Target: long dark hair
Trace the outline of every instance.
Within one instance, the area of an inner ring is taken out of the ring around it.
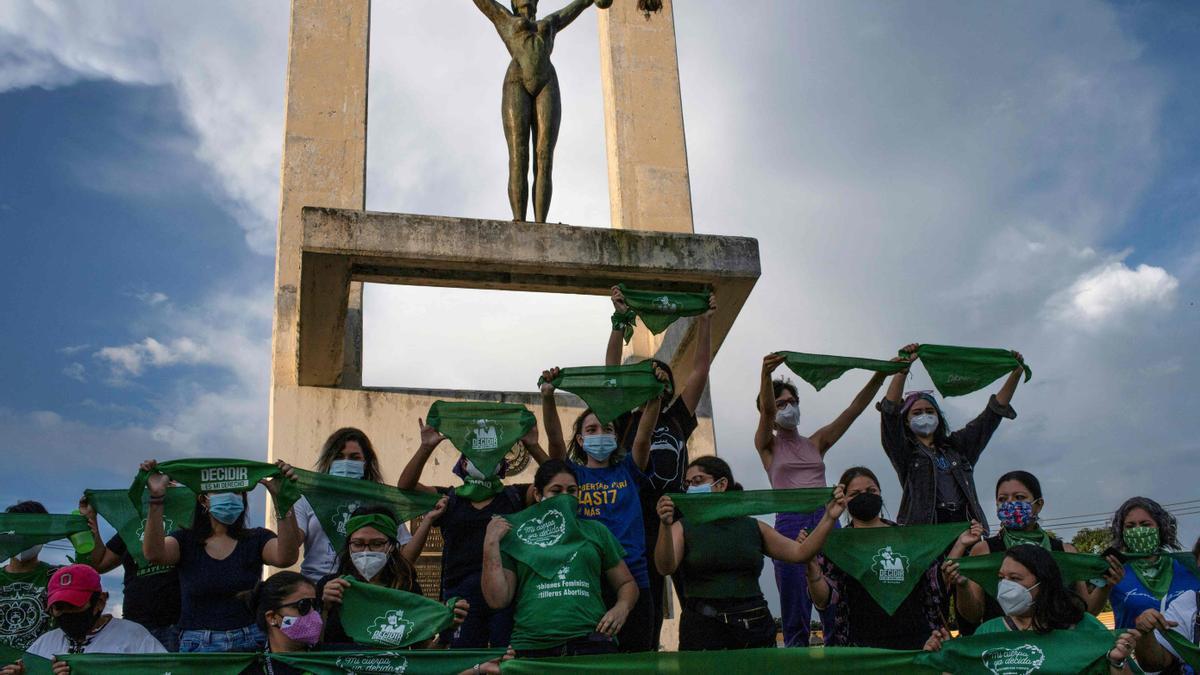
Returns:
[[[878,489],[882,487],[876,475],[869,468],[862,466],[854,466],[845,470],[839,479],[838,484],[843,486],[843,489],[846,489],[851,481],[858,477],[866,476],[873,482]]]
[[[1158,527],[1161,546],[1172,550],[1178,550],[1182,547],[1178,539],[1178,528],[1176,518],[1163,508],[1158,502],[1145,497],[1137,496],[1126,500],[1115,513],[1111,526],[1113,541],[1113,546],[1120,550],[1124,550],[1126,546],[1123,536],[1124,532],[1124,522],[1130,511],[1136,508],[1141,508],[1147,511]]]
[[[903,422],[903,432],[916,443],[916,435],[908,424],[908,412],[919,399],[927,401],[934,407],[938,420],[938,424],[932,435],[936,446],[948,441],[950,433],[948,420],[933,394],[928,392],[910,392],[905,395],[901,408],[901,414]]]
[[[277,611],[287,597],[293,593],[302,585],[307,585],[315,588],[314,584],[299,573],[285,570],[276,573],[265,580],[258,581],[252,589],[238,593],[236,597],[245,605],[254,616],[255,622],[264,633],[269,632],[266,617],[267,611]]]
[[[333,461],[337,460],[346,443],[352,441],[357,442],[363,451],[364,459],[364,472],[363,479],[378,483],[382,482],[382,473],[379,466],[378,457],[366,434],[359,429],[351,427],[344,427],[334,432],[328,438],[323,446],[316,464],[317,471],[321,473],[328,473]]]
[[[1044,633],[1057,629],[1070,629],[1083,620],[1085,612],[1084,602],[1077,594],[1065,587],[1062,575],[1056,562],[1048,551],[1039,546],[1024,545],[1010,548],[1005,552],[1005,557],[1012,559],[1029,570],[1037,580],[1039,593],[1035,596],[1032,610],[1033,628],[1036,632]]]
[[[554,478],[559,475],[564,473],[570,475],[578,480],[576,471],[570,464],[563,460],[559,459],[550,459],[540,465],[535,475],[533,484],[538,493],[544,493],[545,489]]]
[[[404,557],[395,532],[385,532],[391,547],[391,552],[385,565],[381,571],[379,579],[384,586],[394,589],[414,592],[417,587],[417,575],[415,567]],[[348,532],[346,542],[338,558],[338,576],[349,574],[361,579],[361,575],[352,562],[349,547],[349,536],[353,533]],[[352,518],[359,515],[381,514],[395,520],[395,513],[386,507],[380,506],[365,506],[357,509],[351,514]]]
[[[587,417],[596,413],[589,407],[582,412],[573,423],[572,430],[568,446],[568,458],[573,462],[586,467],[588,456],[577,439],[582,436],[582,428]],[[609,458],[609,466],[613,466],[619,463],[624,457],[626,450],[618,437],[618,447]]]
[[[1042,499],[1043,495],[1040,482],[1032,473],[1022,470],[1014,470],[1004,474],[997,480],[995,492],[997,493],[1001,484],[1010,481],[1016,481],[1020,483],[1028,490],[1034,499]]]
[[[727,484],[726,491],[739,491],[744,490],[742,486],[734,480],[731,468],[727,462],[715,456],[703,456],[695,459],[689,463],[687,468],[697,467],[713,477],[715,482],[716,480],[725,479]]]
[[[24,514],[47,514],[48,512],[44,505],[39,502],[31,500],[24,500],[10,506],[5,509],[5,513]]]
[[[193,522],[191,529],[200,542],[204,542],[213,535],[213,530],[209,510],[201,503],[202,495],[197,495],[194,511]],[[227,535],[236,540],[240,540],[246,535],[246,528],[245,524],[248,510],[248,504],[247,493],[240,493],[243,504],[243,512],[234,523],[225,526]]]

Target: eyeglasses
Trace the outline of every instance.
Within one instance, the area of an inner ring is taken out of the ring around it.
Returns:
[[[279,609],[290,607],[294,607],[303,616],[314,610],[320,612],[322,608],[320,599],[315,597],[303,598],[294,602],[280,605]]]
[[[391,542],[387,539],[376,539],[368,541],[351,539],[349,542],[349,550],[353,552],[362,552],[368,550],[375,552],[381,552],[386,550]]]

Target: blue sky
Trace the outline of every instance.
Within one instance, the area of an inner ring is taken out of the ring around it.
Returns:
[[[1036,378],[1017,393],[1018,421],[1004,425],[976,472],[982,495],[1002,471],[1026,467],[1043,477],[1050,517],[1106,511],[1138,492],[1172,503],[1194,499],[1200,461],[1194,423],[1200,256],[1200,7],[1190,3],[785,3],[741,5],[735,21],[709,3],[676,14],[697,231],[756,236],[762,244],[764,275],[713,369],[718,445],[746,486],[767,486],[750,444],[755,370],[763,352],[780,349],[876,356],[912,341],[1015,347],[1027,354]],[[83,488],[124,485],[142,457],[199,454],[265,455],[271,290],[287,21],[285,3],[215,2],[193,7],[144,2],[15,2],[0,5],[0,278],[5,327],[0,333],[0,448],[15,469],[0,473],[0,501],[39,497],[55,510],[68,509]],[[504,153],[495,112],[505,57],[492,29],[468,3],[376,3],[373,19],[368,208],[504,218]],[[510,358],[528,343],[564,365],[599,353],[607,320],[604,301],[593,298],[519,298],[400,288],[367,290],[367,380],[378,384],[523,389],[545,364]],[[607,190],[594,18],[585,17],[560,38],[555,52],[566,106],[551,219],[586,225],[608,224]],[[863,462],[885,476],[886,503],[899,504],[899,490],[880,451],[871,411],[829,455],[830,474]],[[853,373],[818,394],[802,388],[803,430],[831,420],[862,383]],[[952,420],[965,423],[986,401],[983,393],[947,402]],[[502,327],[485,350],[467,329],[482,315]],[[1183,512],[1189,544],[1200,532],[1200,514]],[[448,46],[443,59],[429,60],[430,44]]]

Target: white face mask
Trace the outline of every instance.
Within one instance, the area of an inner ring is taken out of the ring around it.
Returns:
[[[1022,616],[1032,608],[1034,601],[1031,590],[1041,584],[1035,584],[1032,588],[1027,588],[1015,581],[1004,579],[998,582],[996,599],[1002,610],[1007,616]]]
[[[801,417],[801,413],[797,404],[790,404],[782,408],[778,409],[775,417],[775,421],[781,428],[788,429],[793,429],[797,428]]]
[[[374,578],[387,563],[388,555],[386,552],[363,551],[350,553],[352,563],[365,580],[369,581]]]
[[[931,413],[925,413],[913,416],[909,422],[910,428],[917,434],[921,436],[930,436],[938,426],[938,415]]]
[[[365,462],[360,460],[344,459],[339,459],[332,462],[328,473],[331,475],[355,479],[361,479],[365,472]]]
[[[36,559],[40,553],[44,545],[39,544],[18,553],[13,556],[17,561],[26,562]]]

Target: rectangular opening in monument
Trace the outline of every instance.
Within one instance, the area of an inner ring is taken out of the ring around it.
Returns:
[[[534,391],[542,369],[554,366],[602,365],[613,306],[605,296],[446,288],[399,285],[365,284],[363,304],[363,386],[373,387],[433,388],[484,391]]]

